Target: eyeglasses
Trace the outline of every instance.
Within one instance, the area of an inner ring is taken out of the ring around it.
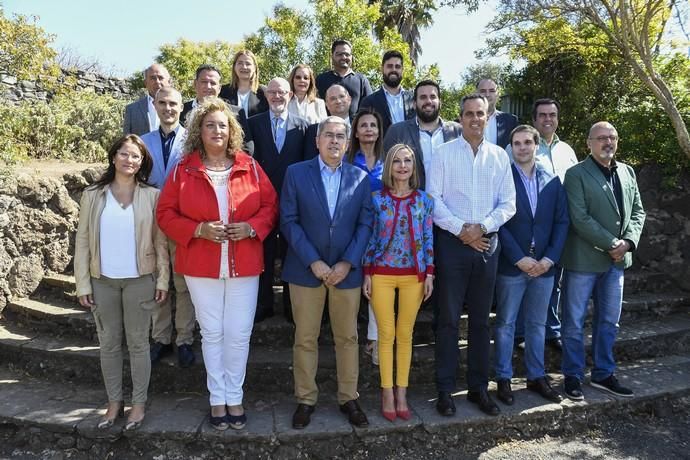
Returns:
[[[339,134],[329,132],[325,132],[324,134],[323,132],[323,136],[330,140],[334,139],[341,142],[346,140],[346,136],[345,134],[337,133]]]
[[[286,95],[290,92],[287,91],[279,90],[270,90],[265,92],[270,96],[279,96],[281,97]]]
[[[619,138],[617,135],[612,135],[608,136],[599,136],[595,138],[589,138],[592,139],[596,140],[599,142],[607,142],[605,141],[617,142]]]

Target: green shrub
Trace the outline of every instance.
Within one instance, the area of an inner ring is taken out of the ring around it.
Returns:
[[[105,161],[107,149],[115,139],[121,135],[121,125],[124,102],[109,96],[97,95],[93,93],[73,91],[68,91],[57,95],[50,103],[39,101],[24,101],[16,106],[0,103],[0,159],[7,163],[12,163],[32,158],[46,158],[67,159],[83,162]]]

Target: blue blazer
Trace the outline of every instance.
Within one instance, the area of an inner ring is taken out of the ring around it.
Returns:
[[[149,179],[149,183],[159,189],[161,189],[171,170],[173,170],[182,157],[183,153],[184,141],[186,137],[186,129],[180,125],[173,143],[166,168],[164,165],[162,147],[159,131],[155,130],[146,134],[141,137],[152,157],[153,161],[153,168]]]
[[[565,191],[558,176],[552,175],[537,164],[538,194],[536,212],[532,217],[528,196],[515,164],[511,165],[516,192],[516,213],[510,220],[499,229],[499,236],[502,248],[499,263],[499,273],[509,276],[515,276],[523,272],[515,264],[522,258],[529,255],[529,248],[533,237],[535,244],[535,260],[547,257],[555,263],[558,263],[564,248],[569,226],[569,220],[567,199]],[[556,269],[552,268],[542,276],[553,276]]]
[[[282,278],[287,282],[308,287],[317,287],[323,283],[314,276],[309,266],[314,262],[320,260],[331,266],[340,261],[348,261],[352,266],[350,273],[335,287],[346,289],[360,287],[363,280],[362,259],[371,234],[373,222],[373,212],[369,180],[366,173],[356,166],[343,162],[340,189],[333,219],[328,210],[326,194],[321,177],[318,157],[289,166],[287,171],[280,201],[280,229],[289,245],[282,272]]]
[[[273,186],[279,194],[282,189],[284,177],[288,166],[304,160],[304,138],[308,125],[307,121],[293,114],[288,114],[286,137],[282,148],[279,153],[274,142],[269,112],[263,112],[249,118],[247,122],[248,128],[248,139],[253,141],[254,159],[258,162],[269,178]]]

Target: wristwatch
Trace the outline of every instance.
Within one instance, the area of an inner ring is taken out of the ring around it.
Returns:
[[[249,236],[250,238],[254,238],[256,237],[256,233],[254,229],[250,225]]]
[[[485,234],[489,232],[488,231],[485,225],[481,223],[479,223],[480,229],[484,235]]]

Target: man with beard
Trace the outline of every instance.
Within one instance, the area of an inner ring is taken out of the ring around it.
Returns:
[[[371,107],[382,116],[382,120],[381,135],[385,136],[388,129],[392,124],[401,122],[414,117],[413,94],[401,87],[401,83],[403,71],[403,57],[400,52],[394,50],[385,52],[382,61],[382,73],[383,83],[380,89],[363,99],[360,105],[360,110],[367,107]]]
[[[592,367],[590,385],[619,397],[633,397],[633,391],[619,384],[615,374],[616,365],[613,350],[619,327],[624,281],[624,270],[632,264],[632,253],[638,244],[645,218],[645,214],[633,168],[614,159],[619,141],[617,130],[610,123],[598,122],[591,127],[587,141],[591,153],[586,159],[566,171],[564,184],[568,201],[570,228],[561,262],[565,270],[563,279],[562,370],[566,395],[573,400],[585,399],[580,385],[584,381],[585,363],[585,342],[583,330],[588,310],[589,298],[593,297],[592,332]]]
[[[440,145],[461,136],[461,128],[459,124],[451,121],[443,121],[439,116],[441,105],[439,84],[431,80],[423,80],[416,85],[413,95],[413,99],[416,117],[391,125],[387,131],[383,143],[384,151],[388,150],[394,145],[400,143],[406,144],[414,150],[420,183],[420,189],[425,189],[426,174],[430,169],[432,158]]]
[[[372,93],[372,89],[368,80],[364,75],[358,72],[354,72],[351,67],[353,61],[352,46],[349,41],[342,39],[336,39],[332,44],[331,48],[333,69],[323,72],[316,77],[316,85],[319,97],[326,100],[326,92],[334,83],[339,83],[345,87],[352,99],[349,114],[353,119],[358,110],[361,100]],[[329,112],[329,116],[334,114]]]

